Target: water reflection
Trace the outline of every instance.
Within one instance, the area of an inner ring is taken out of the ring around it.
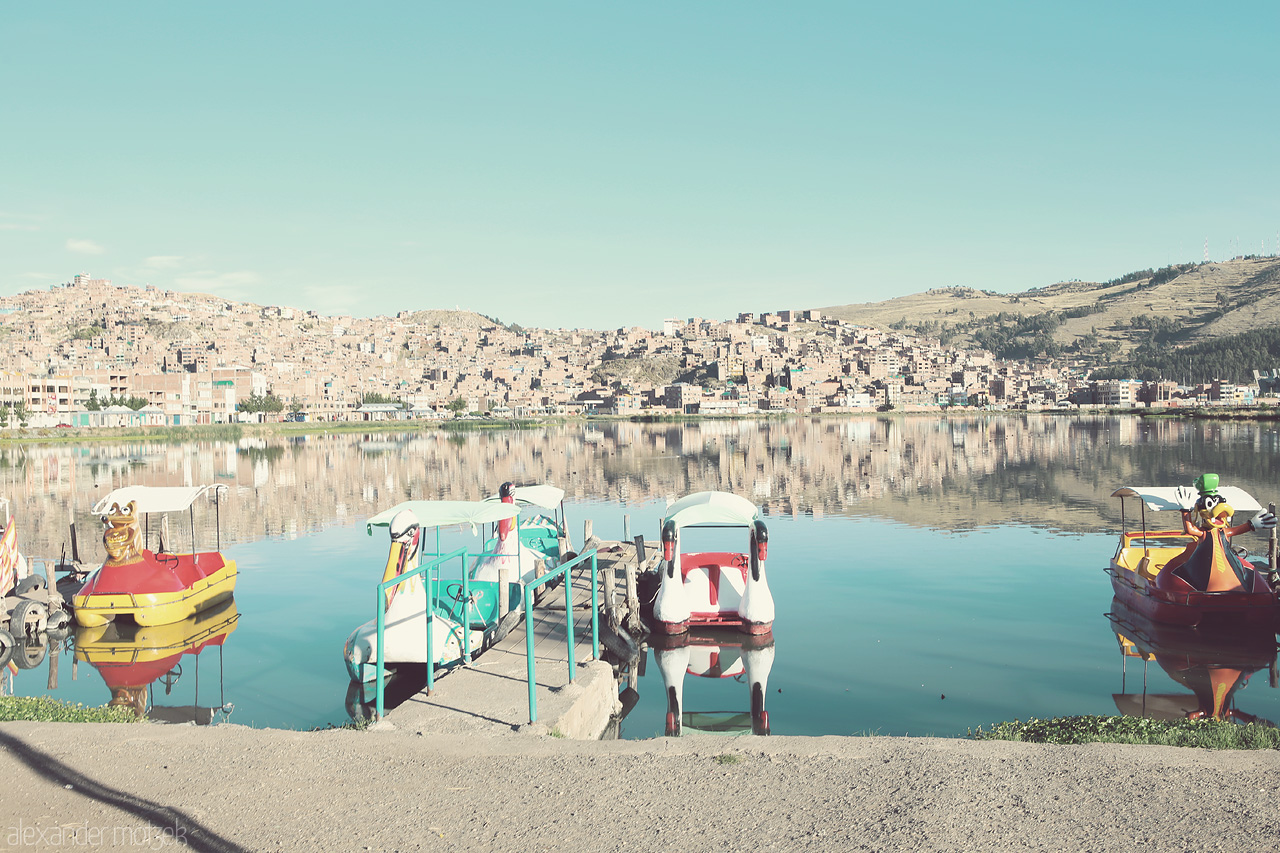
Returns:
[[[50,687],[56,687],[57,681],[56,660],[58,651],[63,641],[62,637],[41,633],[34,636],[25,636],[17,637],[13,646],[5,648],[0,655],[0,670],[12,663],[12,670],[34,670],[47,660],[51,663],[50,676]],[[0,695],[9,695],[1,692]]]
[[[237,723],[307,728],[345,720],[343,697],[348,680],[337,654],[353,623],[369,617],[375,603],[372,585],[386,561],[386,550],[366,537],[361,520],[406,499],[482,499],[504,482],[550,482],[565,488],[576,540],[587,517],[602,538],[620,538],[626,513],[632,530],[656,538],[666,501],[700,490],[727,490],[751,499],[773,517],[769,521],[779,630],[821,632],[822,644],[787,643],[786,633],[769,676],[775,733],[957,734],[990,721],[1113,711],[1115,634],[1097,629],[1111,591],[1103,570],[1119,524],[1119,505],[1107,497],[1119,484],[1190,484],[1204,470],[1245,488],[1265,503],[1278,497],[1280,450],[1273,424],[1042,416],[878,417],[655,424],[562,424],[528,431],[438,432],[246,437],[238,441],[86,443],[0,447],[0,495],[12,498],[23,552],[52,558],[69,546],[69,525],[74,519],[83,563],[96,566],[103,559],[100,521],[84,511],[110,489],[125,484],[227,483],[223,546],[242,571],[235,596],[245,618],[226,650],[226,687],[238,705]],[[94,705],[111,697],[96,672],[74,684],[65,674],[76,663],[53,646],[25,650],[37,669],[0,674],[26,696],[44,693],[45,669],[63,658],[61,688],[53,695]],[[160,679],[147,682],[148,705],[222,707],[222,695],[205,694],[224,646],[174,648],[183,669],[172,698],[205,669],[199,697],[184,694],[172,701]],[[685,709],[751,712],[746,686],[733,680],[695,677],[684,667]],[[631,689],[639,704],[624,725],[640,735],[662,734],[667,705],[657,665]],[[1248,712],[1280,719],[1280,691],[1239,691]],[[1010,652],[1024,647],[1028,637],[1055,637],[1053,662]],[[1200,708],[1193,687],[1159,688],[1189,696],[1187,711]],[[1153,681],[1167,678],[1153,656]]]
[[[74,641],[75,661],[89,663],[98,671],[110,694],[109,706],[131,708],[138,718],[170,723],[189,722],[204,725],[229,718],[235,707],[225,699],[222,649],[227,639],[236,629],[239,617],[234,601],[228,601],[180,622],[156,626],[142,626],[119,619],[98,627],[77,627]],[[204,700],[217,696],[216,704],[201,704],[200,656],[208,651],[214,677],[206,675]],[[163,690],[159,703],[156,696],[157,687]]]
[[[388,670],[384,680],[384,710],[392,710],[427,687],[428,668],[425,663],[400,663],[393,669]],[[367,723],[376,719],[376,680],[362,682],[353,680],[348,682],[344,705],[347,716],[352,722]]]
[[[1130,610],[1117,597],[1108,616],[1122,654],[1122,693],[1112,694],[1117,708],[1121,714],[1167,720],[1208,718],[1274,724],[1235,707],[1239,694],[1254,673],[1267,668],[1271,688],[1278,687],[1276,635],[1268,630],[1224,634],[1202,633],[1192,628],[1155,623]],[[1153,661],[1174,682],[1191,693],[1151,693],[1148,667]],[[1129,692],[1129,682],[1141,677],[1141,692]],[[1140,672],[1130,672],[1132,661],[1141,661]]]
[[[666,702],[665,735],[678,736],[685,732],[768,735],[771,729],[765,704],[769,677],[775,658],[773,633],[749,635],[730,630],[692,630],[678,635],[654,635],[651,639],[655,663],[661,675]],[[684,688],[686,677],[721,681],[715,691],[717,703],[745,708],[736,710],[688,709],[684,703]]]
[[[476,500],[490,495],[502,481],[556,483],[566,488],[570,500],[609,500],[628,505],[706,490],[727,490],[751,498],[769,514],[872,516],[912,525],[965,529],[1015,522],[1077,532],[1115,524],[1117,509],[1104,496],[1121,483],[1188,484],[1199,471],[1211,470],[1269,501],[1280,475],[1280,439],[1274,424],[1140,419],[1135,417],[1063,417],[1001,414],[959,417],[875,417],[648,424],[617,422],[554,425],[525,431],[422,432],[248,437],[234,440],[28,445],[0,448],[0,495],[9,496],[22,523],[24,551],[52,556],[69,546],[69,523],[75,518],[81,531],[97,529],[86,508],[116,486],[224,483],[231,487],[225,517],[229,544],[297,536],[353,521],[406,499]],[[83,559],[93,563],[100,546],[81,532]]]

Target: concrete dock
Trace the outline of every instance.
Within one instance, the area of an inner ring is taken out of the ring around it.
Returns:
[[[573,682],[569,681],[567,630],[564,586],[545,591],[533,612],[537,723],[530,723],[525,624],[523,619],[501,642],[479,655],[472,663],[445,673],[439,670],[432,692],[421,691],[391,710],[371,728],[391,728],[423,734],[547,734],[577,739],[598,739],[620,708],[618,684],[611,664],[593,657],[591,634],[591,567],[589,561],[571,571],[572,585],[575,665]],[[591,540],[584,552],[596,547],[601,589],[598,600],[604,605],[606,588],[614,593],[614,607],[622,608],[626,599],[626,566],[637,567],[637,544]],[[651,562],[656,550],[650,545],[645,550]],[[602,630],[608,619],[601,618]]]

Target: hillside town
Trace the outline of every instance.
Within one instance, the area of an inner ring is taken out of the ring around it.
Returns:
[[[1090,381],[1070,364],[1013,362],[899,332],[849,324],[810,310],[739,314],[735,320],[670,319],[658,331],[634,327],[604,331],[527,329],[468,312],[404,311],[393,317],[322,316],[312,310],[229,301],[215,296],[120,285],[82,273],[64,284],[0,298],[0,335],[7,361],[0,379],[0,426],[74,427],[171,426],[269,420],[362,421],[460,417],[533,418],[551,415],[743,415],[767,412],[917,411],[956,407],[1032,410],[1068,406],[1250,405],[1260,388],[1219,383],[1188,388],[1170,382]],[[1261,391],[1275,393],[1265,376]]]

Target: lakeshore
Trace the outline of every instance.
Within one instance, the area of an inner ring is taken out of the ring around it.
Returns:
[[[1120,408],[1088,406],[1070,408],[1000,409],[965,407],[895,409],[891,411],[856,410],[809,413],[760,412],[745,414],[676,414],[548,416],[535,419],[474,418],[453,420],[289,421],[189,425],[183,426],[18,428],[0,430],[0,445],[47,444],[123,441],[188,441],[206,439],[234,439],[257,436],[292,436],[400,432],[527,430],[569,424],[603,424],[614,423],[659,424],[718,422],[731,423],[820,419],[825,420],[864,420],[868,419],[1021,417],[1072,418],[1131,417],[1143,420],[1160,419],[1204,421],[1268,422],[1280,421],[1280,401],[1273,406],[1265,404],[1252,406]]]
[[[1229,752],[1103,744],[1068,746],[908,737],[689,737],[639,741],[582,742],[527,735],[458,738],[383,731],[290,732],[225,725],[209,728],[151,725],[8,723],[0,725],[0,772],[7,781],[0,825],[4,849],[65,850],[95,832],[99,847],[129,849],[146,835],[157,850],[175,837],[192,850],[538,851],[560,849],[636,851],[955,850],[1262,850],[1279,844],[1274,793],[1280,785],[1280,752]]]

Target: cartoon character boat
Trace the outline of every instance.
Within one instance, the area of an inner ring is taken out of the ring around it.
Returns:
[[[662,676],[667,702],[665,732],[666,736],[679,736],[685,729],[707,733],[768,735],[770,731],[768,713],[764,706],[768,679],[775,655],[772,633],[744,635],[736,631],[711,629],[687,632],[677,635],[654,635],[652,642],[656,662]],[[686,675],[707,679],[731,679],[746,683],[750,712],[687,711],[684,707],[684,682]]]
[[[1122,531],[1117,550],[1108,568],[1115,595],[1129,608],[1154,622],[1214,629],[1276,626],[1280,614],[1280,605],[1263,569],[1253,564],[1230,539],[1243,533],[1274,528],[1277,520],[1271,512],[1263,512],[1235,527],[1229,526],[1233,512],[1262,510],[1260,504],[1240,488],[1219,487],[1217,475],[1207,474],[1197,479],[1195,490],[1185,487],[1123,487],[1112,493],[1122,501]],[[1146,511],[1181,511],[1183,518],[1183,529],[1148,530]],[[1124,499],[1138,498],[1141,511],[1141,529],[1124,530]]]
[[[193,658],[214,647],[219,650],[237,627],[239,617],[234,600],[225,600],[219,605],[205,609],[179,622],[153,626],[136,625],[120,620],[77,630],[75,642],[75,659],[93,664],[111,692],[110,706],[132,708],[138,717],[164,722],[194,722],[204,725],[213,722],[219,712],[230,713],[231,706],[220,698],[217,706],[200,706],[198,685],[191,705],[158,705],[154,703],[153,685],[161,683],[167,696],[183,673],[184,656]]]
[[[1280,675],[1277,671],[1277,647],[1275,633],[1265,628],[1225,635],[1202,632],[1195,628],[1156,623],[1127,607],[1119,598],[1114,598],[1108,616],[1124,661],[1139,660],[1144,664],[1142,693],[1127,693],[1122,682],[1122,693],[1113,694],[1117,709],[1125,715],[1171,720],[1209,718],[1253,723],[1258,718],[1237,708],[1235,702],[1238,692],[1246,686],[1255,672],[1269,667],[1270,686],[1274,688],[1280,684]],[[1172,680],[1188,689],[1190,693],[1154,693],[1147,690],[1148,678],[1144,667],[1154,660]]]
[[[660,584],[654,601],[653,614],[655,632],[665,634],[679,634],[694,626],[733,626],[746,633],[764,634],[770,631],[774,618],[774,604],[765,575],[768,533],[757,507],[745,498],[726,492],[706,491],[686,496],[669,507],[661,528],[663,562],[660,567]],[[747,552],[719,552],[681,553],[682,536],[691,528],[738,528],[746,531],[748,542]]]
[[[132,486],[114,490],[95,505],[92,511],[101,516],[106,528],[102,539],[108,556],[100,568],[93,572],[73,599],[75,620],[84,627],[97,627],[123,615],[140,625],[151,626],[180,622],[203,610],[216,606],[232,597],[237,575],[236,563],[220,553],[220,528],[214,524],[215,550],[198,552],[194,506],[199,499],[212,504],[216,514],[226,485],[181,487]],[[190,551],[173,552],[168,523],[170,513],[186,513],[190,520]],[[154,539],[155,550],[146,547]]]
[[[513,622],[508,616],[522,612],[521,582],[532,580],[544,569],[558,564],[559,538],[552,550],[549,526],[534,524],[527,540],[547,550],[530,547],[517,521],[521,508],[516,502],[516,489],[505,483],[499,501],[408,501],[376,515],[367,522],[370,535],[375,527],[387,527],[392,542],[383,576],[383,584],[402,576],[405,580],[388,588],[378,602],[384,619],[383,664],[430,662],[437,666],[453,666],[498,641]],[[475,529],[493,523],[496,533],[462,579],[439,583],[430,576],[437,568],[421,567],[423,529],[437,530],[434,558],[440,557],[439,529],[458,526]],[[351,679],[362,683],[375,679],[378,656],[377,618],[355,629],[344,645],[344,656]],[[431,630],[431,655],[427,649],[428,622]]]

